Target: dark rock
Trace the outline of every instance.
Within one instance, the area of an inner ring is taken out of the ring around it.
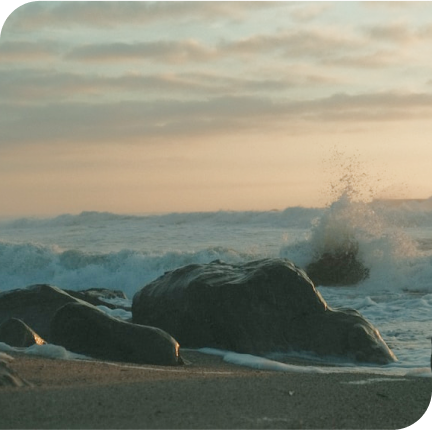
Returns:
[[[242,353],[263,354],[274,352],[306,351],[327,356],[338,356],[371,363],[388,363],[397,360],[376,329],[355,310],[333,310],[326,303],[305,273],[288,260],[276,259],[265,259],[238,265],[232,265],[217,261],[207,264],[189,265],[167,273],[146,286],[134,296],[132,308],[133,322],[160,327],[176,338],[184,348],[210,347],[230,350]]]
[[[73,297],[74,297],[96,306],[102,305],[107,307],[110,309],[123,309],[130,312],[130,307],[122,306],[108,302],[107,300],[116,299],[127,299],[126,295],[122,291],[118,290],[112,290],[101,288],[92,288],[90,289],[77,291],[69,290],[63,290]]]
[[[61,307],[68,303],[75,302],[81,302],[80,300],[72,297],[63,291],[56,287],[44,284],[40,284],[30,286],[26,288],[13,290],[0,293],[0,324],[11,318],[16,318],[21,320],[30,327],[44,339],[50,342],[50,322],[56,311]]]
[[[46,343],[39,335],[26,324],[22,320],[15,318],[10,318],[2,323],[0,326],[0,342],[3,342],[11,346],[18,347],[28,347],[37,344],[41,345]]]
[[[364,266],[362,262],[358,260],[356,252],[341,250],[343,251],[337,251],[325,253],[321,255],[314,261],[307,266],[305,270],[315,285],[330,286],[343,286],[354,285],[368,278],[369,274],[369,269]]]
[[[78,303],[70,303],[59,309],[52,320],[51,327],[52,342],[74,352],[101,359],[145,364],[172,365],[182,364],[182,360],[179,356],[179,344],[169,334],[158,328],[132,324],[110,316],[91,305]]]

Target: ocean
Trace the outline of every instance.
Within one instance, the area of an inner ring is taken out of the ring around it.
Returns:
[[[354,241],[358,247],[358,257],[370,271],[367,279],[354,286],[316,286],[329,306],[354,308],[375,325],[398,358],[398,362],[380,368],[384,373],[430,375],[431,340],[426,338],[432,334],[432,198],[424,200],[374,200],[370,202],[355,201],[344,194],[326,208],[289,207],[284,210],[239,212],[231,211],[162,214],[156,215],[129,215],[104,212],[83,212],[79,214],[66,214],[50,218],[25,218],[0,220],[0,292],[39,283],[47,283],[65,289],[79,290],[100,287],[125,291],[130,304],[135,292],[165,272],[190,263],[207,263],[217,259],[230,263],[238,263],[266,257],[280,257],[289,259],[303,269],[317,254],[341,248]],[[265,362],[252,357],[242,359],[229,353],[209,350],[204,352],[225,354],[239,364],[265,366]],[[348,363],[341,363],[332,371],[362,371],[371,369]]]

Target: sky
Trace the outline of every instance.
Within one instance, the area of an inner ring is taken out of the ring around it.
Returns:
[[[234,210],[281,210],[290,206],[325,207],[346,184],[359,188],[358,198],[428,198],[432,193],[432,2],[30,2],[8,1],[2,2],[0,57],[0,217],[44,216],[85,211],[106,211],[118,213],[147,213]]]

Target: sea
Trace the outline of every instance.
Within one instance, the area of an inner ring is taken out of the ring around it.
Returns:
[[[377,328],[398,359],[396,363],[378,367],[341,362],[335,364],[330,358],[315,358],[314,366],[292,366],[275,355],[264,358],[207,349],[201,352],[223,355],[227,361],[252,367],[294,371],[371,372],[430,377],[432,321],[432,198],[420,200],[385,200],[357,201],[345,193],[324,208],[288,207],[283,210],[261,211],[227,211],[138,215],[103,212],[84,212],[77,214],[65,214],[48,218],[29,217],[0,220],[0,292],[46,282],[63,289],[81,290],[96,287],[123,291],[127,297],[126,304],[130,305],[134,294],[148,283],[170,270],[192,263],[208,263],[216,259],[235,264],[268,257],[287,258],[303,269],[320,254],[342,249],[354,242],[358,248],[358,257],[369,270],[369,277],[354,286],[315,286],[331,308],[346,307],[356,309]],[[127,311],[116,315],[127,319]]]

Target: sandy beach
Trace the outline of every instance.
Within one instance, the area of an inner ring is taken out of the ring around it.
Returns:
[[[33,385],[26,388],[0,388],[0,428],[115,428],[164,428],[169,429],[192,428],[249,428],[382,429],[386,428],[399,429],[412,425],[426,412],[431,399],[432,378],[411,377],[384,377],[380,375],[320,374],[306,374],[255,370],[226,363],[219,357],[202,354],[194,351],[186,351],[182,354],[191,364],[179,367],[139,366],[101,362],[60,360],[16,354],[9,366]]]

